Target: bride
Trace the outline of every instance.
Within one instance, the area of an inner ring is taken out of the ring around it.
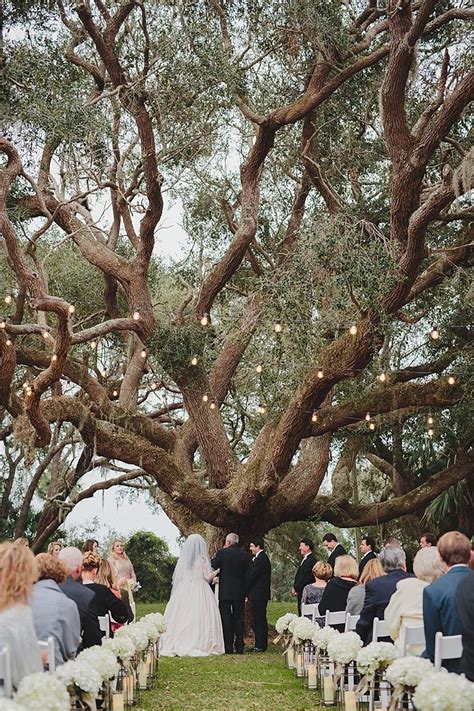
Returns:
[[[163,646],[160,653],[164,656],[203,656],[224,654],[224,647],[222,625],[217,603],[209,584],[219,572],[212,570],[205,540],[198,534],[191,534],[184,544],[173,574],[172,593],[164,614],[168,630],[162,636]]]

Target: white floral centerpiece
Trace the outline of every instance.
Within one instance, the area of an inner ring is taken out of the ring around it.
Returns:
[[[327,645],[327,654],[330,660],[336,664],[335,670],[334,681],[336,685],[341,677],[344,670],[344,666],[349,664],[355,660],[359,651],[362,646],[362,641],[360,637],[357,633],[350,631],[351,632],[341,633],[330,640]]]
[[[87,663],[97,671],[103,681],[107,681],[114,677],[118,673],[119,667],[117,656],[110,648],[96,645],[86,649],[78,655],[76,661],[80,663]]]
[[[57,668],[55,676],[67,686],[71,694],[76,693],[80,696],[82,700],[88,703],[92,702],[98,694],[102,686],[102,679],[99,673],[85,660],[78,659],[69,661]]]
[[[134,646],[136,654],[145,650],[148,645],[148,635],[146,629],[138,623],[119,628],[115,633],[115,638],[126,638],[130,639]]]
[[[12,699],[0,697],[0,711],[29,711],[25,707],[17,703]]]
[[[474,707],[474,684],[462,676],[444,671],[432,671],[424,676],[418,684],[415,692],[413,696],[413,701],[418,711],[471,711]]]
[[[30,711],[60,711],[69,711],[70,707],[70,697],[65,683],[51,675],[40,672],[24,677],[20,682],[18,688],[14,696],[15,703],[21,708]]]
[[[356,692],[364,695],[370,683],[373,682],[376,676],[377,672],[382,672],[399,657],[399,652],[394,644],[386,642],[372,642],[359,651],[356,660],[357,669],[364,675],[358,685]]]
[[[123,666],[126,666],[135,653],[135,647],[130,637],[126,636],[119,636],[115,635],[115,638],[103,640],[102,647],[110,650],[116,657]]]
[[[402,698],[404,694],[411,694],[422,679],[433,670],[433,666],[430,660],[420,657],[409,656],[396,659],[386,670],[386,678],[393,687],[392,699],[390,708],[395,709],[398,703]]]
[[[313,634],[313,644],[321,650],[327,650],[329,642],[339,636],[340,632],[336,629],[330,626],[326,626],[315,630]]]
[[[164,617],[161,613],[155,612],[157,613],[150,613],[144,616],[141,620],[141,622],[148,622],[153,623],[159,635],[166,632],[167,627],[166,622]]]
[[[320,629],[307,618],[305,617],[301,617],[291,623],[293,638],[295,644],[300,644],[307,641],[313,641],[313,637],[316,629]]]
[[[290,624],[294,622],[299,619],[297,615],[293,613],[287,613],[276,620],[275,626],[278,636],[274,640],[274,644],[276,644],[283,638],[284,641],[288,642],[291,634],[290,629]]]

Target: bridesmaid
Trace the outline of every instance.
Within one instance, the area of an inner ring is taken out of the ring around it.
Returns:
[[[123,587],[129,579],[136,581],[136,575],[132,564],[125,551],[123,542],[119,540],[115,540],[112,545],[110,554],[107,560],[111,565],[117,585],[119,589]]]

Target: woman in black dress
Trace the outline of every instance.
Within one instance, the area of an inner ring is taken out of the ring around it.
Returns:
[[[86,585],[95,593],[99,617],[100,616],[110,615],[114,621],[121,623],[127,622],[129,617],[127,609],[124,603],[114,595],[112,591],[106,586],[96,582],[97,575],[99,570],[100,560],[99,556],[91,551],[87,551],[83,555],[82,583]]]
[[[358,567],[357,563],[353,557],[349,555],[342,555],[337,557],[334,572],[334,577],[329,580],[323,594],[319,607],[319,611],[321,616],[325,615],[327,611],[343,611],[346,609],[347,597],[351,589],[357,584],[358,574]],[[336,628],[340,631],[344,631],[344,625],[337,625]]]

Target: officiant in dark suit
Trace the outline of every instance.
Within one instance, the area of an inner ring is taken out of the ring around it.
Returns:
[[[216,555],[211,562],[212,568],[219,571],[219,607],[223,629],[225,653],[231,655],[234,651],[241,655],[244,650],[244,618],[246,583],[247,572],[250,562],[250,556],[238,546],[239,536],[233,532],[226,536],[224,547],[217,551]]]
[[[255,645],[252,651],[257,652],[263,652],[267,650],[268,640],[268,626],[266,613],[267,609],[267,603],[271,596],[270,590],[271,584],[271,565],[268,557],[264,550],[264,542],[262,538],[258,537],[253,537],[249,546],[250,553],[253,557],[247,573],[247,595],[251,608],[254,622],[255,640]]]
[[[323,537],[322,541],[324,546],[330,553],[327,563],[334,569],[337,556],[346,555],[344,547],[338,542],[336,536],[332,533],[326,533]]]
[[[301,615],[301,602],[303,590],[306,585],[314,582],[314,577],[312,571],[312,569],[316,562],[313,552],[314,545],[313,541],[308,538],[305,538],[300,541],[299,549],[302,559],[295,576],[292,592],[293,595],[297,596],[298,608],[298,614]]]

